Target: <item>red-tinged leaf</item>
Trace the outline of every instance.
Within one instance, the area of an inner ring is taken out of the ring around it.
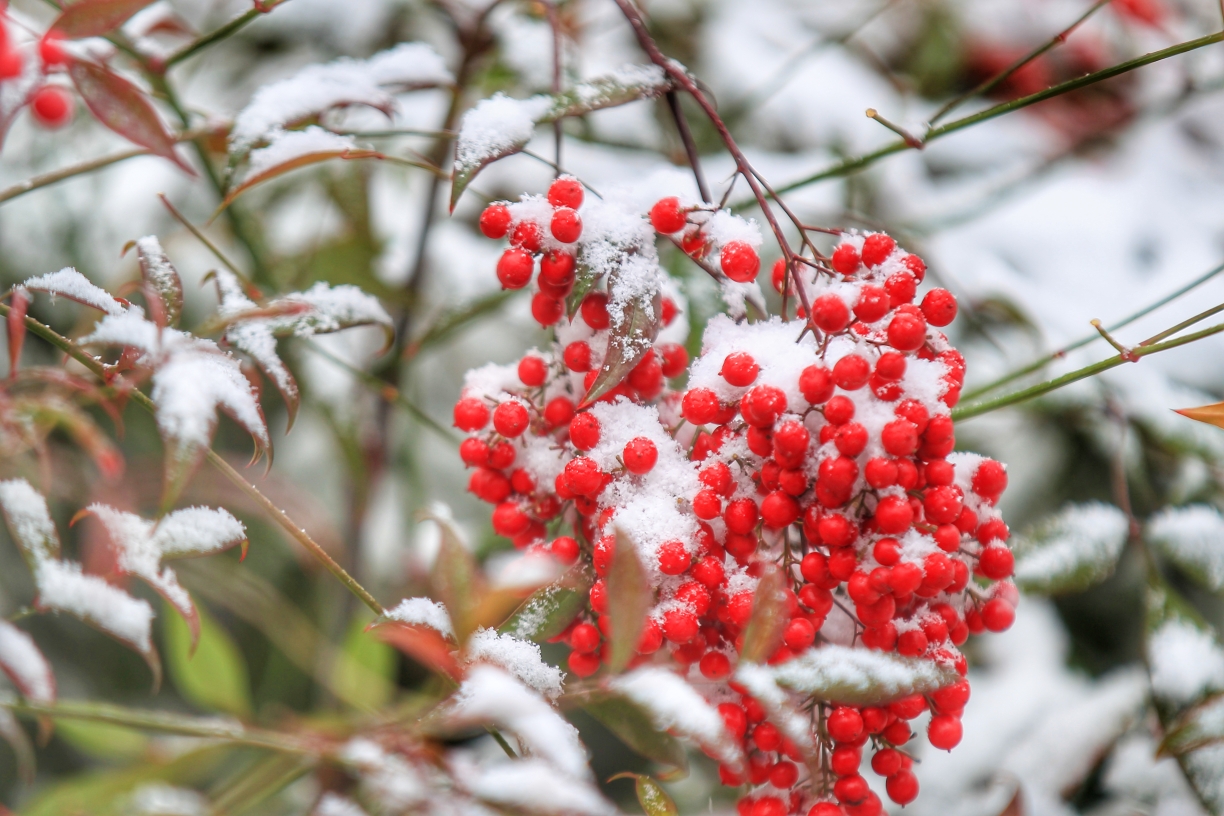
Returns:
[[[610,671],[615,674],[624,670],[636,653],[654,596],[647,574],[637,554],[636,547],[630,538],[617,527],[615,534],[616,543],[607,577],[607,604],[611,628],[609,657],[607,663]]]
[[[152,4],[153,0],[79,0],[64,9],[51,25],[49,29],[68,39],[104,36],[120,26],[137,12]]]
[[[1175,409],[1176,412],[1188,418],[1224,429],[1224,402],[1221,402],[1195,408]]]
[[[176,269],[171,263],[157,238],[152,236],[147,236],[135,242],[143,281],[145,285],[147,301],[152,306],[155,302],[159,304],[164,315],[163,325],[177,326],[182,313],[184,298],[182,281]],[[153,297],[147,296],[151,290]]]
[[[398,621],[385,621],[372,625],[371,630],[375,637],[399,650],[424,666],[434,671],[448,676],[457,681],[462,680],[462,670],[455,658],[451,645],[436,631],[427,627],[409,625]]]
[[[318,151],[300,155],[243,179],[242,183],[228,193],[211,217],[214,219],[232,203],[240,195],[255,186],[296,169],[335,159],[349,160],[370,159],[384,159],[384,154],[368,149],[336,149]]]
[[[18,370],[20,357],[26,334],[25,319],[30,301],[29,293],[24,287],[18,286],[12,290],[7,318],[7,335],[10,365],[9,379],[15,378]]]
[[[460,645],[464,644],[477,625],[476,614],[485,589],[484,580],[476,560],[450,519],[423,511],[417,516],[420,521],[431,521],[438,525],[441,534],[439,547],[430,577],[431,597],[437,598],[446,608],[452,620],[457,640]]]
[[[779,647],[785,627],[788,623],[786,585],[784,573],[774,568],[769,568],[762,574],[755,593],[752,613],[744,632],[740,659],[746,662],[755,663],[765,662]]]
[[[176,139],[163,122],[149,98],[140,88],[103,65],[81,59],[69,59],[68,72],[83,100],[94,116],[105,126],[132,142],[173,162],[189,175],[196,176],[195,172],[176,152]]]
[[[56,697],[56,682],[50,666],[35,643],[29,635],[8,621],[0,620],[0,669],[6,674],[24,698],[39,703],[53,703]]]
[[[639,297],[630,297],[624,305],[622,320],[610,327],[608,346],[602,366],[578,409],[587,407],[621,384],[653,348],[658,332],[661,313],[661,297],[657,292],[648,304]],[[613,272],[610,277],[609,288],[612,298],[617,296],[619,272]]]
[[[688,770],[688,756],[683,744],[674,736],[656,728],[650,714],[637,704],[623,696],[598,691],[588,696],[581,706],[584,710],[611,731],[627,746],[642,756],[662,765],[684,772]]]
[[[41,427],[60,429],[67,433],[79,447],[89,454],[103,477],[112,481],[122,477],[125,464],[121,452],[89,415],[69,402],[57,398],[52,400],[42,399],[24,399],[17,407],[18,412],[27,416]]]

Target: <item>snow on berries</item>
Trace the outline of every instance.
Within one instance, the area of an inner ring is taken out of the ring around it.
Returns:
[[[925,739],[937,750],[952,750],[962,738],[960,717],[970,695],[962,646],[970,633],[1004,630],[1014,619],[1013,558],[997,503],[1008,482],[1003,464],[957,451],[951,414],[964,380],[964,359],[940,330],[956,318],[956,297],[931,287],[918,299],[926,265],[883,233],[843,235],[826,264],[797,266],[812,312],[750,323],[716,315],[704,330],[701,354],[687,367],[681,324],[672,324],[685,302],[658,266],[656,235],[677,237],[686,252],[713,264],[733,282],[753,282],[760,269],[760,232],[744,219],[669,195],[638,213],[622,198],[589,198],[575,179],[561,176],[545,195],[489,205],[479,219],[483,234],[510,242],[495,272],[508,289],[537,282],[532,314],[554,331],[553,343],[508,366],[491,365],[469,372],[454,424],[470,435],[460,448],[474,494],[493,505],[493,528],[519,547],[547,551],[564,564],[586,561],[595,575],[586,607],[558,638],[571,648],[567,668],[579,678],[599,674],[610,656],[607,577],[618,546],[633,546],[654,597],[631,666],[671,667],[716,707],[727,733],[748,760],[719,767],[724,784],[747,787],[739,805],[742,816],[874,816],[884,806],[863,775],[869,765],[891,800],[904,806],[919,795],[911,748],[916,718],[929,714]],[[641,358],[613,389],[586,403],[632,307],[662,300],[671,306],[652,311],[659,333],[627,338],[642,345]],[[770,591],[765,580],[780,584],[780,624],[764,665],[742,658],[748,625]],[[585,294],[564,308],[582,269]],[[683,390],[672,384],[688,368]]]

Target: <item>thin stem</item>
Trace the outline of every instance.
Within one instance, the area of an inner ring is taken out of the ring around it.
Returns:
[[[923,141],[916,137],[900,126],[883,117],[875,108],[868,108],[866,111],[866,116],[876,121],[894,133],[900,136],[906,143],[910,147],[921,150],[924,146]]]
[[[555,0],[546,0],[544,4],[547,19],[552,32],[553,58],[553,65],[551,91],[555,95],[560,93],[562,89],[562,33]],[[563,138],[562,121],[559,117],[553,122],[554,144],[554,160],[560,174],[560,167],[562,163],[562,146]]]
[[[1132,352],[1113,337],[1109,330],[1104,327],[1099,319],[1094,319],[1089,322],[1097,331],[1101,337],[1123,356],[1132,362],[1137,361]]]
[[[92,172],[128,159],[149,154],[147,149],[137,148],[86,161],[27,179],[0,191],[0,203],[16,198],[33,190],[52,185],[76,176]]]
[[[164,193],[159,193],[159,197],[164,205],[175,219],[187,229],[205,246],[210,250],[215,257],[244,283],[250,284],[249,279],[245,273],[239,270],[235,264],[209,239],[176,208],[168,199]]]
[[[1061,95],[1114,77],[1159,61],[1224,41],[1224,32],[1219,32],[1153,52],[1051,87],[1043,91],[1000,104],[933,129],[925,135],[924,144],[971,126]],[[870,153],[847,159],[812,175],[778,188],[777,193],[783,194],[822,180],[845,176],[861,170],[890,155],[913,148],[902,139],[886,145]],[[752,202],[742,202],[733,208],[740,209]]]
[[[971,98],[986,95],[1023,67],[1053,48],[1065,42],[1072,32],[1103,6],[1108,4],[1112,0],[1099,0],[1069,26],[1045,43],[1021,58],[992,78],[984,81],[978,85],[946,103],[929,121],[928,128],[933,128],[945,115]]]
[[[1132,349],[1129,355],[1120,354],[1014,393],[989,400],[959,407],[952,411],[952,420],[959,421],[1036,398],[1073,383],[1095,375],[1142,357],[1188,344],[1224,331],[1224,324],[1219,324],[1200,331],[1164,342]]]
[[[701,168],[698,151],[690,129],[679,102],[678,96],[674,90],[669,90],[666,95],[668,105],[673,117],[703,202],[711,204],[712,200]]]
[[[1099,334],[1094,333],[1085,336],[1072,343],[996,380],[962,394],[962,401],[968,401],[998,388],[1036,371],[1099,338]],[[1106,328],[1110,331],[1116,331],[1145,316],[1205,283],[1224,270],[1223,262],[1177,290]],[[1178,330],[1188,327],[1191,323],[1179,324]],[[1165,337],[1157,336],[1150,342],[1158,342]],[[1203,314],[1196,319],[1201,319],[1211,315]]]
[[[229,37],[262,15],[263,12],[257,9],[251,9],[209,33],[198,38],[180,49],[166,59],[164,66],[166,70],[196,54],[214,43]]]
[[[313,555],[358,598],[377,614],[382,615],[385,610],[372,595],[351,576],[316,542],[283,511],[214,451],[209,449],[207,453],[208,461],[234,484],[256,502],[270,517]],[[104,364],[96,358],[81,350],[76,344],[30,316],[25,315],[26,329],[79,362],[97,376],[104,379],[106,371]],[[152,413],[156,413],[156,406],[150,398],[139,390],[133,390],[130,399]],[[0,316],[7,316],[10,310],[8,304],[0,303]]]
[[[1210,317],[1224,310],[1224,304],[1220,304],[1197,314],[1190,318],[1141,342],[1139,346],[1147,346],[1158,342],[1177,333],[1186,328]]]

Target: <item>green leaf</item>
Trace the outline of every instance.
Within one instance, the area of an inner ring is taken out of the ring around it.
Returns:
[[[673,768],[687,769],[687,754],[681,742],[670,734],[656,729],[649,713],[622,696],[596,692],[593,698],[583,705],[584,710],[606,727],[627,746],[646,758]]]
[[[654,66],[627,66],[615,73],[580,84],[563,93],[538,95],[526,100],[512,100],[500,94],[491,99],[484,100],[465,115],[456,146],[456,158],[453,171],[450,206],[452,210],[463,192],[483,167],[501,158],[521,151],[530,139],[534,128],[510,134],[506,133],[503,123],[508,114],[517,114],[512,118],[529,120],[534,125],[544,124],[662,94],[670,85],[661,69]]]
[[[607,605],[611,628],[609,657],[606,664],[612,674],[622,672],[636,653],[654,595],[645,570],[638,557],[635,546],[631,539],[617,527],[615,533],[616,542],[607,577]]]
[[[679,811],[674,801],[657,781],[646,775],[638,775],[635,780],[635,791],[640,805],[648,816],[678,816]]]
[[[396,664],[395,651],[367,631],[368,616],[359,614],[352,620],[332,672],[331,685],[337,696],[371,710],[380,708],[391,700],[395,692],[394,675]]]
[[[108,723],[79,720],[62,719],[56,722],[55,734],[77,750],[94,759],[109,763],[124,764],[135,760],[144,755],[150,744],[149,737],[136,730]]]
[[[48,29],[66,38],[74,39],[79,38],[104,36],[120,26],[137,12],[152,4],[153,0],[80,0],[65,7]]]
[[[781,642],[784,629],[789,622],[785,575],[778,569],[768,568],[761,577],[754,598],[753,610],[744,631],[740,660],[752,663],[764,663],[777,649]]]
[[[557,636],[569,625],[585,606],[592,582],[592,574],[584,565],[579,565],[569,571],[560,581],[542,588],[531,595],[500,628],[501,632],[526,640],[545,641]]]
[[[620,384],[653,348],[654,341],[657,336],[661,314],[661,295],[656,292],[648,305],[638,297],[628,298],[624,306],[622,320],[612,323],[609,333],[609,340],[603,363],[599,372],[578,409],[587,407]],[[618,286],[618,271],[610,275],[609,288],[612,299],[616,298]]]
[[[134,143],[173,162],[189,175],[197,175],[176,152],[176,138],[170,133],[145,93],[133,83],[100,64],[85,60],[70,58],[67,65],[68,73],[86,105],[97,120],[108,128]]]
[[[252,712],[249,677],[245,661],[238,647],[228,633],[201,607],[199,611],[200,635],[194,655],[191,651],[191,634],[186,623],[178,615],[163,615],[163,639],[171,678],[176,688],[185,699],[204,710],[223,712],[248,719]]]
[[[570,293],[566,299],[566,316],[572,322],[586,296],[600,279],[601,275],[597,274],[585,263],[578,261],[576,267],[575,281]]]
[[[1029,534],[1017,538],[1013,546],[1016,556],[1014,581],[1024,591],[1041,594],[1058,594],[1081,591],[1103,580],[1112,574],[1129,536],[1129,520],[1123,512],[1114,506],[1097,502],[1070,506],[1037,525]]]
[[[174,327],[178,325],[183,308],[184,298],[182,281],[177,271],[166,254],[157,238],[150,236],[136,241],[139,264],[144,284],[159,301],[164,314],[164,324]]]
[[[475,613],[481,598],[484,581],[473,553],[466,545],[451,520],[423,510],[418,515],[418,521],[431,521],[437,524],[440,530],[440,544],[430,577],[431,596],[439,600],[446,608],[451,617],[457,641],[462,646],[476,627]]]

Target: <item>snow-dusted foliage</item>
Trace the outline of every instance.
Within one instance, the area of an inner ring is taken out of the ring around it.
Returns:
[[[1085,587],[1101,580],[1113,571],[1129,534],[1129,522],[1124,513],[1115,506],[1099,503],[1069,506],[1044,521],[1018,544],[1015,572],[1017,584],[1025,589],[1042,592],[1061,592]]]
[[[1224,517],[1218,509],[1204,505],[1168,508],[1150,519],[1146,531],[1148,538],[1162,553],[1213,591],[1224,589]]]

